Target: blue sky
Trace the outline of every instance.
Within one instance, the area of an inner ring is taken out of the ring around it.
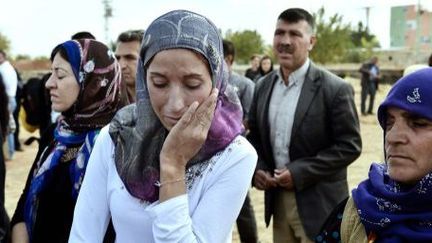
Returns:
[[[365,6],[371,6],[369,21],[371,32],[378,36],[380,42],[383,47],[389,47],[390,6],[396,6],[420,3],[432,11],[432,0],[170,0],[109,0],[113,9],[113,17],[108,20],[108,39],[114,40],[121,31],[132,29],[145,29],[153,19],[170,10],[181,8],[191,10],[209,17],[224,33],[229,29],[235,30],[255,29],[262,35],[267,45],[271,44],[276,18],[280,12],[289,7],[301,7],[311,12],[317,11],[323,5],[328,15],[338,13],[342,15],[345,22],[355,25],[359,21],[365,22],[366,18]],[[0,33],[7,36],[11,42],[11,55],[26,54],[33,57],[49,55],[53,47],[69,38],[73,33],[84,30],[92,32],[100,40],[106,43],[105,24],[103,16],[104,8],[101,0],[0,0],[1,11],[0,18]]]

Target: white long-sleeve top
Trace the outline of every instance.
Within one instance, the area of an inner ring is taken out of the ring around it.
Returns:
[[[111,215],[116,234],[116,242],[122,243],[165,242],[200,242],[213,243],[231,242],[232,227],[239,213],[249,187],[256,164],[257,158],[256,152],[247,140],[241,136],[236,137],[230,145],[206,162],[193,166],[187,170],[186,175],[187,194],[175,197],[161,203],[157,201],[153,203],[143,202],[129,194],[117,172],[114,160],[114,145],[108,133],[108,127],[104,127],[101,131],[90,157],[88,166],[75,209],[73,223],[69,243],[85,242],[92,243],[102,242]]]
[[[14,68],[10,63],[9,61],[4,61],[0,66],[0,75],[2,75],[3,81],[5,86],[6,92],[9,98],[15,98],[17,89],[18,81],[17,74]]]

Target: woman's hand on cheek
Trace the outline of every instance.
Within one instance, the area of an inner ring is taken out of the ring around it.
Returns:
[[[184,171],[186,164],[192,157],[196,155],[203,145],[206,140],[214,114],[217,101],[218,90],[214,87],[209,97],[204,100],[200,106],[197,101],[192,103],[182,117],[170,131],[163,145],[160,156],[160,164],[162,170],[170,168],[175,170],[180,169]]]

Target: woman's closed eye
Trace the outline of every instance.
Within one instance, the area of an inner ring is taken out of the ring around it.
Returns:
[[[169,83],[165,80],[161,78],[154,78],[153,80],[152,78],[152,83],[154,87],[159,88],[163,88],[167,86],[168,84]]]
[[[168,85],[165,83],[153,83],[153,85],[157,88],[164,88]]]
[[[188,89],[194,90],[199,89],[202,85],[202,81],[188,81],[190,82],[186,82],[185,85]]]
[[[432,126],[432,123],[429,121],[425,119],[420,118],[418,119],[413,119],[409,122],[412,127],[417,128],[429,127]]]

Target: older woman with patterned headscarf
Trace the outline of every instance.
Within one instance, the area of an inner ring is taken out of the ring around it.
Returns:
[[[348,201],[342,218],[341,233],[342,242],[392,242],[432,242],[432,95],[432,68],[426,68],[410,74],[397,81],[378,110],[378,120],[384,131],[385,164],[379,164],[373,163],[369,172],[369,178],[361,183],[352,193],[352,197]]]
[[[120,67],[113,53],[102,43],[88,39],[67,41],[57,46],[51,54],[52,68],[52,74],[46,84],[46,88],[49,89],[53,110],[62,113],[56,125],[42,137],[40,147],[34,163],[30,171],[24,191],[20,198],[11,223],[13,242],[49,242],[54,243],[67,242],[72,222],[74,208],[87,166],[89,157],[101,128],[110,122],[118,109],[128,104],[124,84],[121,84],[121,72]]]
[[[240,135],[243,131],[241,105],[232,87],[227,85],[227,69],[223,61],[222,40],[217,27],[205,17],[185,10],[176,10],[163,15],[152,22],[144,35],[137,75],[137,103],[121,110],[109,127],[103,129],[95,146],[75,211],[70,242],[101,242],[111,216],[118,242],[231,242],[231,231],[247,193],[258,156],[252,146]]]

